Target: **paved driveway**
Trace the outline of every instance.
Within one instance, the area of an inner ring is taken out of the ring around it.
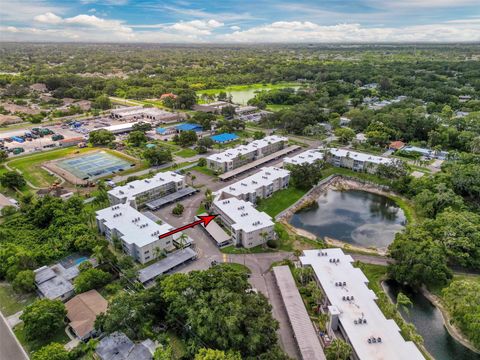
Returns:
[[[19,343],[9,326],[4,316],[0,312],[0,360],[28,360],[28,357],[25,351]]]

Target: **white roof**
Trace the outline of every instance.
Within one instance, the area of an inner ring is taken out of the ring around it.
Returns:
[[[140,123],[138,122],[132,122],[130,123],[125,123],[113,125],[101,128],[102,129],[107,130],[113,132],[119,131],[128,130],[133,128],[133,125]]]
[[[155,116],[169,116],[174,115],[173,113],[168,111],[153,107],[151,108],[143,108],[143,109],[142,113],[146,115]]]
[[[214,202],[215,206],[217,207],[231,219],[234,223],[231,227],[237,230],[242,230],[248,233],[257,230],[274,225],[270,216],[263,212],[257,211],[250,202],[237,199],[238,198],[230,198],[225,200],[219,200]]]
[[[396,323],[391,318],[387,320],[375,302],[377,298],[374,292],[367,287],[368,280],[361,270],[352,266],[353,258],[349,255],[345,255],[342,250],[337,249],[304,250],[304,256],[300,257],[301,265],[311,265],[330,303],[332,311],[338,312],[340,322],[359,359],[372,360],[383,360],[424,359],[421,353],[413,342],[404,340]],[[368,339],[372,337],[380,337],[382,342],[368,343]],[[367,323],[357,324],[353,322],[361,318],[366,319]],[[353,297],[353,300],[342,300],[346,296]],[[337,263],[329,262],[333,259],[338,259]],[[341,286],[337,286],[336,282],[342,282]],[[324,257],[318,254],[325,253]],[[347,283],[344,287],[343,282]]]
[[[139,194],[144,192],[161,186],[168,183],[172,182],[176,182],[183,181],[184,177],[183,175],[180,175],[170,171],[158,173],[151,178],[142,180],[137,180],[130,182],[123,186],[118,186],[107,192],[111,195],[117,198],[126,198],[129,200],[136,197]]]
[[[288,138],[272,135],[259,140],[252,141],[252,142],[246,145],[241,145],[231,149],[225,151],[220,153],[210,155],[207,159],[218,162],[226,162],[231,161],[235,158],[241,155],[248,154],[263,148],[273,143],[284,141],[288,141]]]
[[[396,160],[389,158],[383,157],[365,153],[357,152],[345,149],[331,148],[330,153],[335,156],[343,158],[347,156],[352,159],[364,162],[368,162],[380,164],[389,164],[394,162]]]
[[[133,114],[140,113],[144,110],[143,106],[133,106],[131,107],[125,107],[111,110],[111,113],[114,114],[124,116],[132,115]]]
[[[119,204],[100,210],[96,212],[97,218],[101,220],[105,220],[105,225],[111,229],[115,228],[123,235],[122,238],[127,244],[134,244],[139,247],[142,247],[158,240],[160,235],[174,229],[172,226],[165,222],[160,225],[150,219],[135,209],[126,204]],[[182,233],[178,233],[173,237],[175,238],[179,237]]]
[[[307,164],[311,164],[318,160],[322,160],[324,156],[324,153],[322,149],[311,149],[306,151],[292,157],[286,157],[283,159],[283,163],[286,164],[296,165]]]
[[[276,167],[264,167],[258,172],[244,179],[234,183],[221,189],[215,193],[219,195],[224,192],[230,194],[234,196],[238,196],[242,194],[246,194],[254,192],[258,189],[271,184],[276,180],[280,178],[284,178],[290,174],[290,171]]]

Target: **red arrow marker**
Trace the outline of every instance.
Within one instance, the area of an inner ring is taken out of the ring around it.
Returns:
[[[185,230],[189,228],[192,228],[198,225],[203,223],[204,227],[206,227],[214,218],[218,216],[219,215],[208,215],[204,216],[196,216],[201,219],[191,223],[178,228],[170,231],[159,236],[160,239],[167,237],[181,231]]]

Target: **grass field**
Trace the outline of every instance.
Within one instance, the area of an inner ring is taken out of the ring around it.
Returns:
[[[215,172],[213,170],[209,169],[205,166],[205,167],[200,166],[196,166],[191,169],[192,170],[197,171],[201,173],[212,177],[216,177]]]
[[[35,296],[32,294],[19,294],[15,292],[10,284],[6,283],[0,283],[0,310],[6,317],[14,314],[19,311],[23,310],[24,308],[30,304],[35,300]]]
[[[194,156],[198,154],[194,149],[186,148],[183,149],[175,153],[174,154],[174,155],[179,156],[183,158],[189,158]]]
[[[299,199],[306,193],[306,191],[298,189],[292,186],[291,187],[276,192],[269,198],[259,200],[257,206],[257,210],[265,212],[272,217],[274,217],[297,201]]]
[[[11,168],[21,171],[26,180],[36,187],[48,187],[58,178],[46,171],[41,166],[46,162],[56,160],[71,155],[78,155],[98,150],[106,151],[111,154],[131,162],[135,160],[130,157],[108,149],[88,148],[79,149],[75,147],[70,148],[60,149],[38,153],[32,155],[28,155],[16,158],[8,163]],[[137,166],[128,170],[129,172],[141,170],[144,166],[137,161]],[[123,174],[127,173],[126,170]]]
[[[45,340],[27,340],[25,332],[23,327],[23,323],[18,325],[14,328],[14,332],[19,341],[23,346],[26,351],[30,354],[36,351],[42,347],[52,342],[57,342],[61,344],[66,344],[70,340],[65,331],[65,326],[61,328],[53,334],[52,334]]]
[[[240,248],[235,247],[234,245],[231,245],[220,249],[222,253],[231,254],[251,254],[258,253],[273,252],[276,251],[267,247],[264,247],[261,245],[247,249],[242,247]]]

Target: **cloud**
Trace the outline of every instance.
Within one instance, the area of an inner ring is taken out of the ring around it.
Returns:
[[[242,29],[238,26],[231,26],[230,29],[236,31],[240,30]]]
[[[435,24],[410,26],[397,28],[389,27],[364,27],[359,24],[340,24],[328,26],[323,26],[309,21],[280,21],[265,25],[253,27],[245,30],[222,35],[217,39],[223,42],[239,42],[246,43],[273,42],[277,43],[286,42],[312,42],[316,43],[349,42],[359,43],[376,42],[445,42],[480,41],[480,22],[464,21],[459,20],[455,22],[446,22]]]
[[[47,12],[47,13],[40,15],[35,16],[34,19],[36,21],[41,23],[50,24],[58,24],[62,22],[63,20],[62,18],[58,16],[51,12]]]
[[[88,4],[92,4],[97,3],[101,5],[112,5],[116,6],[125,5],[128,3],[128,0],[80,0],[80,3],[85,5]]]
[[[63,14],[66,10],[65,6],[51,5],[42,0],[23,0],[21,1],[0,1],[0,23],[5,24],[8,22],[22,22],[26,23],[31,21],[38,14],[52,13]]]

